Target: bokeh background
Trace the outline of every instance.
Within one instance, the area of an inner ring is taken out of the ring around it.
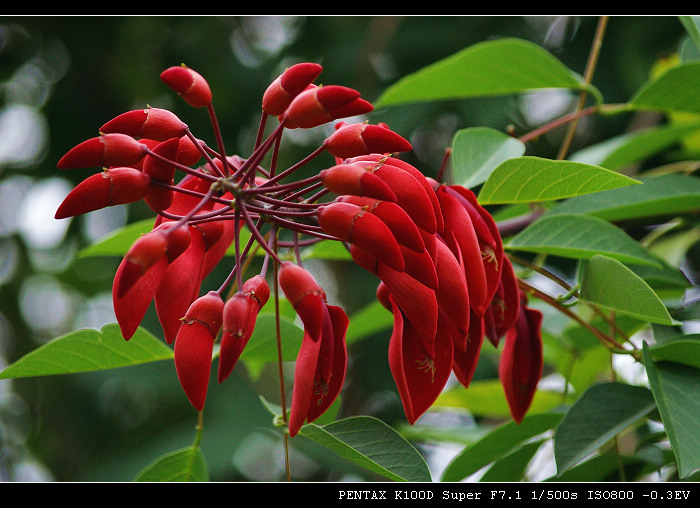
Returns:
[[[304,60],[323,64],[322,83],[354,87],[370,102],[397,79],[480,41],[498,37],[519,37],[541,45],[582,75],[598,18],[592,17],[495,16],[285,16],[281,17],[141,16],[0,16],[0,369],[53,338],[82,327],[98,328],[114,321],[111,305],[111,283],[119,258],[77,258],[80,249],[120,226],[152,215],[149,210],[138,205],[111,208],[71,220],[57,221],[52,218],[61,199],[91,170],[57,171],[55,162],[73,146],[97,133],[99,125],[123,112],[149,105],[173,109],[200,138],[213,141],[207,115],[191,109],[158,79],[162,69],[184,63],[205,75],[214,92],[214,101],[229,152],[247,156],[258,124],[261,93],[286,66]],[[128,481],[158,456],[192,444],[196,416],[179,387],[171,363],[97,373],[0,381],[0,481]],[[257,395],[276,397],[274,373],[261,373],[253,379],[239,368],[229,382],[209,393],[202,445],[213,480],[275,481],[283,479],[282,446]],[[453,101],[373,112],[371,122],[385,121],[415,145],[409,158],[427,174],[435,172],[455,130],[471,126],[489,126],[524,133],[574,108],[577,96],[559,92],[524,96]],[[594,81],[608,103],[625,102],[647,79],[655,64],[675,52],[684,33],[676,17],[615,16],[610,19]],[[399,426],[404,419],[386,361],[386,336],[353,347],[343,409],[348,414],[372,414]],[[302,441],[292,458],[298,479],[311,481],[373,479]],[[335,285],[331,295],[351,311],[373,298],[376,280],[361,284],[363,273],[317,266]],[[588,119],[582,122],[573,149],[625,130],[641,119],[622,116]],[[320,130],[290,139],[282,163],[299,159],[316,147],[325,134]],[[563,132],[553,132],[530,145],[533,154],[554,157]],[[153,332],[158,330],[152,315],[143,324]]]

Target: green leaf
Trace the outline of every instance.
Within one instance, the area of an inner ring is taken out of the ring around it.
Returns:
[[[700,50],[700,16],[679,16],[679,20],[688,34],[690,38],[694,43],[697,49]]]
[[[559,161],[529,156],[507,159],[494,170],[479,193],[478,200],[482,204],[526,203],[557,200],[585,194],[592,193],[639,183],[638,181],[616,172],[601,167],[569,161]]]
[[[500,131],[484,127],[475,127],[459,130],[452,139],[451,156],[452,179],[454,183],[469,188],[477,186],[486,181],[495,168],[508,159],[522,156],[525,151],[525,145],[520,141]]]
[[[580,299],[601,307],[646,321],[662,324],[673,324],[673,320],[665,306],[658,296],[644,280],[619,261],[605,256],[597,255],[590,259],[581,283]]]
[[[373,417],[361,416],[337,421],[322,427],[312,424],[303,425],[299,433],[348,460],[373,472],[395,481],[430,482],[432,477],[425,461],[415,448],[391,427]]]
[[[276,362],[278,358],[276,327],[276,318],[273,312],[266,311],[258,315],[253,334],[241,355],[241,360],[250,365],[259,367],[270,362]],[[303,329],[296,325],[294,321],[284,316],[280,316],[280,329],[282,340],[282,351],[283,361],[293,361],[297,356],[303,335]]]
[[[436,401],[435,406],[457,408],[465,408],[474,415],[510,418],[510,412],[501,383],[496,379],[487,379],[485,380],[474,380],[466,390],[462,385],[457,385],[453,388],[447,389],[442,392]],[[529,410],[530,413],[547,412],[560,405],[562,401],[562,395],[556,392],[544,390],[537,390]]]
[[[481,482],[515,482],[522,481],[526,473],[527,467],[535,454],[546,440],[537,440],[525,444],[509,453],[500,459],[494,462],[492,466],[483,474],[479,480]]]
[[[700,369],[700,335],[696,334],[684,335],[670,341],[655,345],[649,347],[649,355],[655,361],[665,361],[677,363]]]
[[[700,207],[700,178],[694,176],[674,174],[638,178],[643,185],[632,186],[571,198],[557,205],[547,212],[548,216],[563,213],[574,213],[590,215],[610,221],[617,221],[661,216],[665,217],[679,214],[696,212]]]
[[[352,260],[348,250],[342,242],[331,240],[323,240],[301,250],[302,260],[313,259],[336,260]]]
[[[700,113],[700,95],[696,92],[700,84],[700,62],[692,62],[672,67],[657,78],[649,82],[636,93],[629,103],[632,108],[668,112],[677,112]]]
[[[592,386],[575,402],[557,428],[554,438],[554,452],[558,475],[563,473],[597,450],[615,436],[643,417],[655,408],[655,402],[651,393],[647,388],[612,382]]]
[[[209,481],[208,469],[203,455],[199,447],[194,446],[173,452],[160,458],[143,470],[134,481],[141,482],[205,482]]]
[[[698,395],[700,391],[700,370],[678,363],[652,360],[649,346],[645,342],[643,348],[644,362],[651,390],[653,394],[671,445],[675,455],[680,478],[684,478],[700,468],[700,399]]]
[[[122,227],[110,233],[83,249],[78,253],[79,257],[108,256],[121,256],[125,255],[131,245],[142,235],[153,229],[154,218],[142,220]]]
[[[390,329],[393,325],[393,315],[377,299],[361,309],[352,314],[346,336],[346,342],[349,344],[367,337],[382,330]]]
[[[504,38],[478,43],[403,78],[386,90],[374,103],[376,108],[410,103],[462,98],[512,95],[532,90],[557,88],[582,89],[587,87],[580,77],[571,71],[542,47],[530,42],[514,38]],[[592,88],[588,87],[590,92],[597,94]]]
[[[626,263],[660,266],[656,259],[640,244],[619,228],[601,219],[584,215],[570,214],[544,215],[511,239],[505,245],[508,249],[542,253],[577,259],[589,259],[598,254],[603,254]]]
[[[446,482],[455,482],[460,481],[475,473],[482,468],[495,461],[519,447],[522,443],[550,430],[558,424],[562,417],[559,413],[527,415],[520,424],[511,421],[498,427],[472,445],[468,446],[453,459],[444,471],[441,481]]]
[[[568,160],[601,166],[611,170],[617,170],[634,163],[642,161],[676,144],[685,137],[694,133],[700,128],[700,124],[694,122],[690,124],[679,124],[661,125],[610,138],[581,150],[571,155]]]
[[[124,339],[117,324],[107,324],[101,330],[87,329],[78,330],[52,340],[24,356],[0,372],[0,379],[66,374],[102,370],[136,365],[156,361],[173,360],[173,350],[143,328],[139,328],[129,342]]]

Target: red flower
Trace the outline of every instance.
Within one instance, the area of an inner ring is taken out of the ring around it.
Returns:
[[[332,192],[341,195],[350,195],[370,197],[382,200],[395,201],[396,196],[392,189],[385,181],[358,165],[346,164],[341,164],[322,170],[320,173],[321,180],[325,187]]]
[[[390,369],[398,390],[407,419],[411,425],[431,407],[444,388],[452,370],[453,342],[449,333],[442,329],[445,319],[442,315],[436,329],[435,342],[427,348],[424,338],[395,302],[392,294],[386,292],[386,286],[380,285],[378,295],[384,306],[388,305],[393,314],[394,322],[388,353]]]
[[[373,107],[370,103],[361,98],[359,92],[353,89],[338,85],[326,85],[324,86],[312,86],[297,95],[291,102],[282,116],[286,127],[291,129],[298,128],[310,128],[318,126],[336,119],[364,114],[372,111]]]
[[[160,76],[163,82],[165,83],[178,93],[187,103],[194,107],[207,107],[211,102],[212,98],[212,94],[209,86],[205,79],[197,72],[183,65],[178,67],[171,67],[162,72]]]
[[[516,325],[506,332],[504,349],[499,362],[499,375],[512,416],[515,421],[520,423],[530,407],[543,372],[543,357],[541,331],[542,312],[522,305]]]
[[[365,123],[346,124],[344,121],[335,125],[336,131],[324,141],[323,145],[329,153],[339,158],[347,158],[376,153],[405,152],[411,150],[412,146],[407,140],[384,125],[372,125]]]
[[[223,333],[221,341],[218,376],[219,383],[226,379],[231,373],[244,349],[252,335],[258,314],[269,298],[270,290],[265,278],[260,274],[244,282],[241,292],[238,292],[225,302],[223,318]]]
[[[74,168],[83,168],[97,166],[131,166],[142,160],[146,154],[146,146],[127,134],[113,133],[91,138],[74,147],[59,160],[57,167],[61,169]]]
[[[149,176],[136,169],[128,167],[118,167],[104,170],[100,173],[91,175],[75,187],[66,197],[57,210],[54,218],[59,219],[71,217],[87,213],[111,206],[135,202],[144,198],[151,188],[151,180]]]
[[[188,127],[175,114],[165,109],[148,107],[150,108],[129,111],[118,116],[104,124],[99,130],[103,133],[122,133],[135,137],[145,138],[160,141],[164,141],[170,138],[175,137],[179,138],[186,134]]]
[[[212,361],[212,354],[215,339],[222,325],[224,302],[216,291],[211,291],[195,300],[185,314],[175,342],[174,357],[177,375],[183,389],[193,407],[199,411],[203,409],[205,403]]]
[[[262,104],[262,108],[265,113],[270,115],[277,116],[282,115],[295,97],[309,86],[322,71],[322,67],[318,64],[307,62],[303,62],[294,65],[288,68],[270,84],[263,95]]]
[[[466,387],[471,383],[485,337],[496,347],[505,336],[499,373],[514,420],[520,421],[528,409],[542,371],[540,314],[526,307],[495,221],[469,188],[438,183],[392,154],[412,149],[409,142],[383,124],[337,122],[334,130],[311,155],[281,171],[276,167],[284,129],[312,128],[334,120],[367,113],[373,108],[356,90],[341,86],[312,84],[322,70],[319,64],[303,63],[288,67],[263,93],[260,129],[249,158],[227,155],[214,113],[211,91],[203,76],[183,65],[164,70],[160,78],[191,106],[206,109],[216,133],[216,150],[194,137],[186,124],[170,111],[151,107],[129,111],[108,121],[99,130],[101,134],[74,147],[59,160],[58,168],[105,167],[76,186],[57,209],[56,218],[71,217],[109,206],[143,201],[157,216],[152,230],[135,241],[118,267],[113,286],[114,312],[125,340],[131,339],[153,301],[166,343],[174,345],[177,376],[191,404],[202,411],[210,378],[213,347],[222,328],[218,374],[220,384],[229,377],[252,336],[259,312],[271,294],[264,273],[245,279],[244,275],[254,252],[264,252],[263,268],[279,267],[278,283],[303,323],[304,333],[296,363],[289,424],[290,435],[295,436],[305,422],[315,421],[338,397],[346,376],[348,318],[342,308],[328,304],[324,291],[304,268],[281,257],[278,250],[287,248],[298,260],[301,246],[328,239],[345,243],[356,263],[379,279],[377,296],[394,317],[388,351],[389,366],[409,422],[413,423],[433,405],[452,373]],[[305,179],[286,178],[322,153],[333,158],[335,164]],[[232,269],[218,290],[199,295],[213,270],[229,259]],[[234,279],[240,286],[225,303],[220,295]],[[267,117],[276,117],[279,123],[265,139]],[[328,193],[336,193],[335,199],[320,199]],[[241,233],[245,228],[251,235],[248,242]],[[269,153],[270,168],[261,166]],[[191,167],[203,159],[202,167]]]
[[[342,308],[327,304],[325,294],[307,271],[300,266],[286,261],[280,268],[279,275],[280,286],[304,323],[304,334],[301,347],[296,361],[289,426],[290,436],[296,435],[305,421],[312,422],[327,410],[337,397],[343,384],[347,365],[347,355],[345,337],[349,321]]]
[[[357,205],[346,202],[337,201],[324,206],[319,209],[317,214],[320,226],[325,232],[353,245],[380,259],[394,268],[402,272],[405,268],[404,262],[399,245],[390,229],[380,218]]]
[[[161,283],[164,275],[169,265],[178,259],[187,248],[190,238],[188,230],[182,227],[171,229],[172,225],[164,224],[139,238],[132,246],[120,264],[115,275],[112,293],[113,297],[113,304],[117,321],[126,340],[131,338],[140,324]]]

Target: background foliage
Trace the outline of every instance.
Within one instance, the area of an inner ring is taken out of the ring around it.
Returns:
[[[97,126],[124,111],[151,103],[182,115],[195,133],[209,133],[207,118],[194,114],[158,80],[161,69],[184,63],[202,73],[211,84],[227,145],[232,153],[249,146],[256,129],[261,93],[284,66],[304,60],[322,63],[324,82],[350,85],[374,102],[399,80],[477,43],[506,37],[529,41],[551,53],[568,69],[583,75],[598,19],[591,17],[297,17],[6,17],[0,18],[0,80],[3,92],[0,113],[0,362],[8,366],[54,338],[84,327],[102,331],[101,341],[111,337],[111,282],[120,257],[113,255],[85,255],[84,249],[111,231],[151,216],[149,209],[120,207],[64,223],[52,220],[57,204],[84,173],[58,173],[55,161],[77,142],[95,135]],[[677,477],[678,464],[685,480],[698,464],[693,417],[663,429],[661,418],[686,401],[680,397],[652,398],[648,382],[668,393],[698,393],[694,298],[698,266],[697,189],[656,180],[658,194],[641,207],[629,188],[602,203],[591,198],[563,204],[547,219],[565,227],[568,214],[585,214],[595,235],[597,222],[620,221],[636,241],[659,235],[653,254],[682,269],[689,282],[632,264],[642,279],[651,283],[665,302],[684,302],[673,315],[684,327],[669,326],[666,307],[645,308],[646,301],[607,302],[599,284],[589,281],[579,298],[623,311],[618,326],[648,335],[633,318],[654,324],[654,339],[684,337],[665,348],[643,349],[646,371],[623,354],[614,356],[558,313],[546,312],[546,378],[560,391],[566,373],[571,392],[540,391],[525,423],[517,427],[510,420],[496,377],[497,353],[487,354],[478,366],[475,389],[447,391],[436,410],[408,429],[386,362],[386,331],[356,329],[341,410],[344,416],[369,415],[366,432],[387,432],[380,420],[410,440],[427,460],[433,479],[460,480],[479,473],[484,480],[548,479],[595,480]],[[168,361],[90,372],[0,380],[0,480],[129,481],[157,458],[191,445],[196,420]],[[192,471],[214,480],[283,480],[282,440],[260,395],[271,402],[277,400],[275,370],[252,363],[209,392],[200,459]],[[574,109],[578,93],[562,91],[444,99],[377,109],[371,120],[384,121],[414,144],[410,160],[428,175],[434,175],[457,132],[475,127],[523,135]],[[650,111],[644,108],[582,118],[571,151],[581,158],[627,175],[651,174],[676,163],[691,172],[696,155],[694,114]],[[693,54],[687,31],[677,17],[620,17],[609,20],[593,82],[606,104],[625,103],[662,70]],[[295,480],[385,479],[387,473],[337,459],[332,427],[311,428],[304,439],[294,439],[291,457]],[[550,250],[533,232],[512,239],[525,257],[554,253],[550,267],[575,283],[581,257],[591,263],[583,277],[602,273],[625,280],[627,258],[586,255],[586,245],[567,244],[568,254]],[[333,299],[341,302],[351,316],[374,300],[375,279],[340,261],[314,265]],[[558,128],[528,142],[527,156],[555,159],[566,130]],[[299,138],[289,158],[302,158],[317,141]],[[497,211],[515,213],[493,193],[486,194]],[[679,80],[679,86],[691,91],[698,81]],[[563,420],[562,403],[576,403]],[[143,328],[157,330],[153,315]],[[607,254],[621,246],[613,237]],[[398,478],[414,478],[411,472],[400,471]],[[362,435],[349,449],[358,451]],[[480,178],[455,172],[458,178]]]

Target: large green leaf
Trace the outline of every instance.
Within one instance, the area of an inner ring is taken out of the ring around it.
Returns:
[[[529,156],[507,159],[494,170],[479,193],[478,199],[481,204],[525,203],[557,200],[640,183],[638,181],[621,174],[601,167],[568,161],[559,161]]]
[[[487,379],[483,380],[474,380],[466,390],[462,385],[457,385],[442,392],[435,403],[435,407],[465,408],[472,414],[480,416],[502,418],[509,418],[511,413],[503,391],[503,387],[498,379]],[[529,410],[530,413],[548,412],[562,403],[562,394],[557,392],[546,390],[537,390]]]
[[[441,479],[445,482],[456,482],[464,479],[519,447],[525,442],[552,429],[558,424],[562,417],[560,413],[546,413],[526,416],[520,424],[511,421],[498,427],[477,442],[467,447],[454,458],[446,468]]]
[[[700,178],[688,175],[671,174],[646,177],[638,179],[644,184],[609,190],[597,193],[574,197],[559,204],[547,212],[548,215],[564,213],[575,213],[592,215],[610,221],[617,221],[696,212],[700,207]]]
[[[154,219],[145,219],[116,229],[80,251],[79,257],[102,256],[123,256],[128,250],[131,245],[142,235],[153,229]]]
[[[393,315],[377,300],[375,300],[352,314],[346,336],[346,342],[350,344],[358,340],[366,338],[372,334],[389,329],[393,326]]]
[[[373,472],[395,481],[430,482],[432,477],[425,461],[415,448],[391,427],[373,417],[361,416],[337,421],[322,427],[312,424],[303,425],[299,433],[342,457]]]
[[[685,29],[688,34],[690,38],[694,43],[697,49],[700,50],[700,16],[679,16],[679,20]]]
[[[205,482],[209,481],[209,477],[208,468],[203,455],[199,447],[193,446],[170,453],[160,458],[146,468],[136,477],[135,481],[142,482]]]
[[[648,322],[671,325],[673,321],[666,307],[658,296],[644,280],[619,261],[605,256],[597,255],[592,257],[587,266],[581,282],[580,298],[601,307]]]
[[[173,360],[173,350],[143,328],[139,328],[128,342],[124,339],[117,324],[107,324],[101,330],[89,329],[78,330],[52,340],[24,356],[0,372],[0,379],[66,374],[102,370],[136,365],[154,361]]]
[[[657,344],[648,348],[650,357],[655,361],[665,361],[678,363],[700,369],[700,334],[692,334],[690,335],[682,335],[670,341]]]
[[[527,467],[535,454],[541,447],[546,440],[537,440],[523,444],[521,447],[515,449],[503,457],[495,461],[481,477],[479,482],[515,482],[522,481],[527,471]]]
[[[469,188],[477,186],[486,181],[494,169],[507,159],[523,156],[526,146],[520,141],[500,131],[485,127],[474,127],[460,130],[453,137],[451,147],[451,159],[452,179],[454,183]]]
[[[700,469],[700,396],[700,370],[683,364],[665,361],[656,361],[652,358],[649,346],[644,342],[643,348],[644,362],[649,383],[676,459],[679,476],[685,478],[694,471]]]
[[[554,438],[554,451],[558,475],[562,474],[609,441],[616,435],[643,417],[656,407],[652,394],[647,388],[612,382],[592,386],[575,402],[557,428]]]
[[[610,138],[585,148],[572,154],[568,159],[573,161],[601,166],[611,170],[617,170],[634,163],[642,161],[676,144],[685,137],[698,131],[700,124],[693,122],[689,124],[663,124]]]
[[[692,62],[672,67],[657,78],[649,82],[636,93],[629,103],[632,108],[670,112],[677,112],[700,113],[700,96],[697,92],[700,82],[700,62]]]
[[[579,259],[589,259],[598,254],[603,254],[626,263],[660,266],[654,257],[640,244],[619,228],[601,219],[590,216],[574,214],[560,214],[556,215],[545,215],[533,223],[505,244],[508,249],[542,253]]]
[[[584,81],[544,49],[534,43],[514,38],[504,38],[478,43],[403,78],[386,90],[374,103],[376,108],[416,102],[516,94],[531,90],[559,88],[580,89],[586,88]],[[591,92],[596,93],[592,88],[588,87]]]
[[[257,317],[254,331],[240,357],[240,361],[244,362],[252,373],[259,373],[266,364],[278,361],[276,318],[273,312],[264,309]],[[283,361],[293,361],[297,356],[303,336],[303,330],[291,318],[280,315],[281,350]]]

